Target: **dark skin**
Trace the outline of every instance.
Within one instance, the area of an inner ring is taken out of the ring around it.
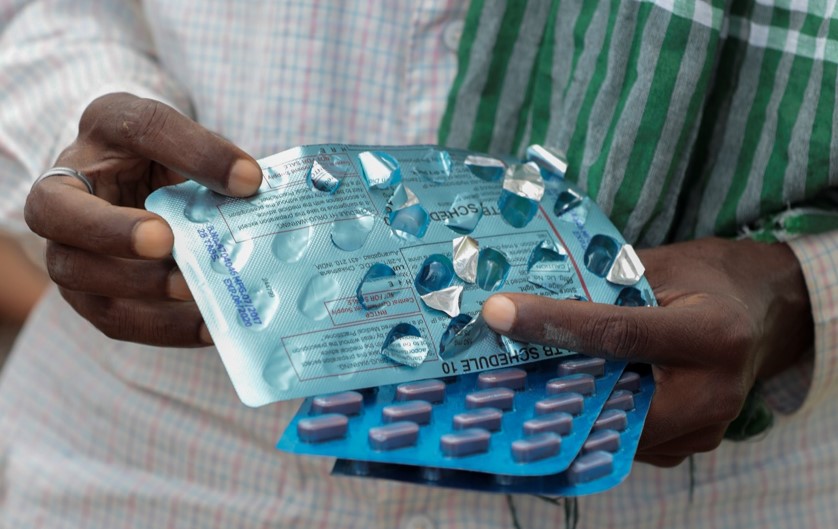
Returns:
[[[93,101],[81,118],[77,140],[62,152],[55,164],[79,170],[92,181],[95,196],[89,195],[82,183],[71,177],[49,177],[34,186],[26,202],[25,217],[30,229],[48,240],[46,260],[49,273],[70,305],[110,338],[155,345],[184,347],[206,345],[212,342],[200,314],[171,255],[174,235],[162,217],[142,209],[146,197],[157,188],[193,179],[218,192],[232,196],[249,196],[256,191],[261,181],[261,170],[256,161],[242,150],[164,104],[126,94],[110,94]]]
[[[736,418],[754,381],[775,375],[798,361],[812,347],[814,327],[808,295],[798,261],[787,245],[710,238],[665,246],[638,252],[660,307],[623,307],[574,301],[564,301],[524,294],[500,294],[485,301],[482,315],[493,329],[521,341],[561,346],[593,356],[653,364],[656,391],[637,454],[639,460],[663,467],[676,466],[691,454],[714,450],[721,442],[728,425]]]
[[[807,293],[798,261],[787,246],[709,239],[661,247],[639,253],[661,308],[628,308],[507,293],[488,299],[483,310],[486,321],[498,331],[523,341],[557,345],[593,355],[652,363],[657,389],[637,458],[661,466],[674,466],[691,454],[716,448],[728,424],[735,418],[755,380],[775,374],[797,361],[812,345],[813,326]],[[105,334],[116,339],[161,346],[198,346],[212,343],[206,328],[171,255],[174,234],[162,218],[143,209],[144,199],[155,189],[191,178],[226,196],[249,196],[258,190],[262,173],[256,161],[239,148],[163,104],[126,94],[111,94],[95,100],[82,116],[77,139],[59,157],[55,165],[73,167],[90,177],[96,196],[89,195],[82,183],[70,177],[50,177],[33,186],[24,212],[31,230],[48,240],[47,270],[70,305]]]

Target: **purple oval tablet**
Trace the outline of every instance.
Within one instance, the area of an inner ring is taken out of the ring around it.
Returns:
[[[397,386],[396,395],[396,400],[400,401],[423,400],[432,403],[438,403],[443,401],[446,387],[445,383],[439,380],[433,379],[414,382],[404,383]]]
[[[535,405],[535,411],[536,415],[541,415],[558,412],[564,412],[573,415],[577,415],[582,412],[584,405],[584,398],[581,394],[573,392],[568,392],[555,395],[539,401]]]
[[[549,394],[555,394],[567,392],[576,392],[585,395],[593,395],[596,389],[595,380],[593,376],[589,374],[581,373],[580,374],[570,375],[560,378],[552,379],[547,382],[546,391]]]
[[[542,415],[528,420],[523,423],[524,434],[533,435],[548,432],[552,432],[561,435],[566,435],[570,433],[572,429],[573,416],[568,413],[560,412]]]
[[[410,421],[422,425],[429,424],[432,410],[432,406],[429,402],[420,400],[415,400],[387,406],[382,409],[382,420],[386,423],[391,423],[401,421]]]
[[[567,471],[568,480],[572,483],[585,483],[605,476],[611,473],[613,469],[613,458],[612,454],[602,451],[595,451],[580,456],[574,462]]]
[[[440,448],[445,455],[451,457],[462,457],[488,451],[491,434],[488,430],[474,428],[459,432],[442,435],[440,439]]]
[[[505,411],[513,409],[514,391],[507,388],[493,388],[476,391],[466,396],[466,407],[472,409],[486,407],[494,407]]]
[[[525,370],[517,368],[508,368],[482,372],[478,376],[478,387],[482,389],[489,388],[503,387],[515,390],[520,390],[524,388],[526,383],[527,374]]]
[[[312,443],[321,442],[329,440],[341,438],[346,435],[348,423],[348,418],[340,414],[329,414],[301,419],[297,424],[297,434],[301,441]]]
[[[622,431],[626,429],[628,420],[626,413],[622,410],[614,409],[612,410],[606,410],[602,412],[593,425],[593,429],[596,430],[610,429],[611,430]]]
[[[524,439],[520,439],[512,442],[511,447],[513,457],[517,462],[522,463],[532,462],[542,460],[546,458],[551,457],[559,452],[561,442],[561,438],[556,434],[551,432],[547,432],[528,437]]]
[[[482,408],[471,411],[460,413],[453,417],[453,427],[457,430],[462,430],[472,428],[482,428],[491,431],[495,431],[500,430],[503,413],[500,409],[494,408]]]
[[[627,411],[634,409],[634,397],[632,392],[628,390],[614,390],[602,408],[605,410],[617,409]]]
[[[581,357],[562,361],[558,367],[558,375],[563,376],[582,373],[585,373],[596,377],[604,375],[605,371],[605,360],[600,358]]]
[[[618,431],[607,429],[603,429],[601,430],[593,431],[588,437],[583,446],[583,452],[591,452],[599,450],[614,453],[620,449],[620,435]]]
[[[360,413],[363,400],[363,396],[354,390],[335,394],[315,397],[312,401],[311,411],[316,414],[337,413],[347,415],[354,415]]]
[[[416,423],[408,421],[402,421],[382,426],[374,427],[369,430],[368,436],[370,447],[375,450],[390,450],[415,445],[418,437],[419,427]]]
[[[635,393],[639,391],[641,386],[641,378],[638,373],[630,371],[625,371],[620,377],[616,384],[614,389],[621,390],[627,390]]]

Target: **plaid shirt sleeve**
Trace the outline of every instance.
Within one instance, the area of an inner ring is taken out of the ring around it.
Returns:
[[[788,243],[800,261],[810,297],[815,328],[814,356],[772,380],[767,385],[769,401],[777,409],[782,412],[800,411],[805,412],[822,405],[825,399],[835,398],[832,389],[838,381],[838,232],[832,231],[823,234],[801,237]]]

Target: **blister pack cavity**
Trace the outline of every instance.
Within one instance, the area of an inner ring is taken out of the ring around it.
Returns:
[[[248,198],[226,198],[192,181],[158,190],[147,199],[146,208],[163,216],[175,232],[174,254],[238,394],[247,405],[257,406],[285,399],[478,372],[500,367],[521,367],[531,362],[568,355],[571,351],[514,342],[491,333],[479,316],[484,299],[497,292],[523,292],[563,299],[627,305],[650,305],[652,297],[639,260],[604,214],[582,192],[563,179],[567,166],[556,152],[534,146],[527,160],[500,159],[466,151],[428,146],[387,147],[328,144],[294,148],[259,161],[265,174],[259,192]]]

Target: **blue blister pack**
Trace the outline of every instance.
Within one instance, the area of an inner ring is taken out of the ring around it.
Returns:
[[[359,146],[329,144],[298,147],[260,160],[265,178],[254,197],[234,198],[219,195],[192,181],[158,190],[148,197],[145,207],[165,218],[175,233],[174,256],[195,299],[240,399],[251,407],[297,397],[476,372],[503,366],[518,367],[541,359],[572,354],[557,348],[519,344],[490,333],[479,316],[483,301],[494,292],[523,292],[558,298],[630,305],[651,305],[653,297],[636,254],[598,207],[563,178],[566,166],[558,153],[534,145],[528,152],[528,160],[501,160],[465,151],[427,146]]]
[[[438,467],[520,476],[556,474],[566,469],[581,449],[601,409],[635,409],[634,392],[618,393],[608,401],[614,387],[640,387],[635,374],[628,372],[620,382],[624,364],[576,355],[563,358],[441,379],[431,379],[309,398],[302,405],[277,445],[279,449],[301,454],[331,456],[347,459],[426,466],[430,460]]]
[[[434,465],[445,459],[432,451],[426,454],[421,466],[349,459],[338,459],[333,469],[333,474],[340,475],[393,480],[422,485],[455,488],[486,492],[571,497],[588,495],[603,492],[623,482],[630,472],[642,430],[654,392],[654,383],[648,369],[641,369],[640,373],[634,372],[614,389],[618,400],[623,391],[630,391],[633,396],[633,408],[626,410],[616,407],[601,411],[580,449],[568,467],[560,472],[542,476],[540,470],[531,474],[489,473],[487,469],[482,472],[459,470]],[[542,464],[534,461],[517,464],[524,468]]]

